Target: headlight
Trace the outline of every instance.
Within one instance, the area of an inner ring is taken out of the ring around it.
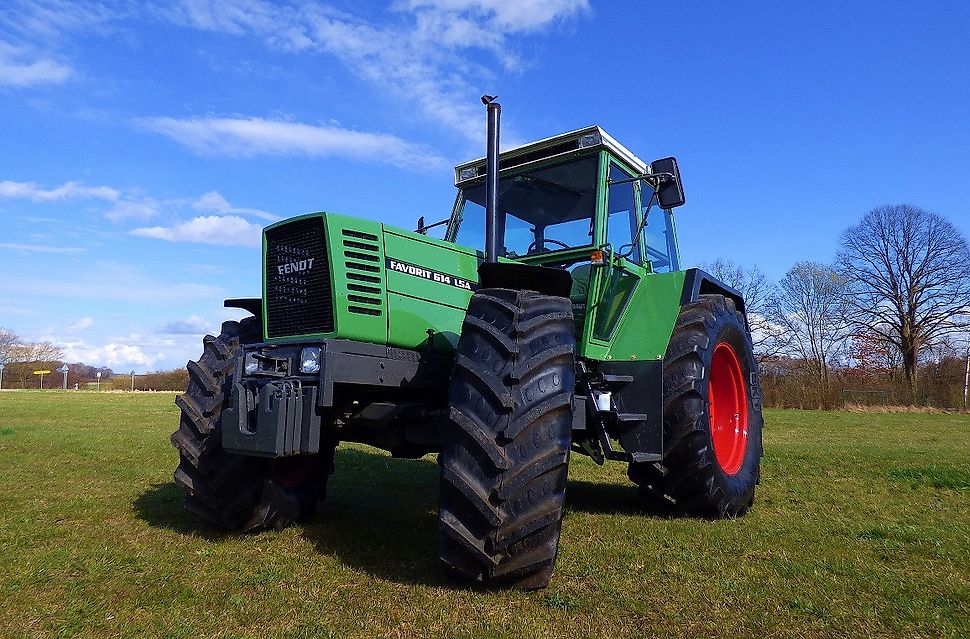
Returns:
[[[300,371],[304,373],[316,373],[320,371],[320,365],[321,347],[306,347],[302,349],[300,359]]]
[[[246,374],[255,374],[258,370],[259,366],[258,362],[255,357],[255,352],[250,352],[246,354],[244,362],[244,369]]]

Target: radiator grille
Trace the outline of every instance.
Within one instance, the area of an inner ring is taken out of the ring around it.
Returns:
[[[323,222],[321,218],[307,218],[271,229],[266,232],[266,296],[267,334],[269,338],[333,332],[334,328],[333,295]]]

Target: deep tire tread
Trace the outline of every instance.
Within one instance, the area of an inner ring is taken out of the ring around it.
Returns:
[[[700,299],[683,307],[673,332],[664,361],[664,466],[646,463],[629,465],[629,478],[639,485],[641,494],[650,507],[668,513],[720,518],[742,516],[751,505],[760,471],[762,418],[758,384],[749,387],[748,448],[743,466],[735,476],[728,476],[722,472],[714,454],[709,431],[707,400],[707,362],[718,340],[729,336],[736,351],[752,370],[757,370],[750,337],[743,315],[737,311],[734,301],[719,295],[701,295]]]
[[[442,473],[439,513],[439,556],[446,566],[462,577],[487,584],[537,588],[547,586],[557,554],[562,518],[570,444],[575,342],[573,316],[569,299],[504,289],[485,289],[473,294],[462,330],[450,393],[453,428],[445,434],[439,461]]]
[[[295,515],[289,501],[297,498],[292,492],[278,487],[268,477],[268,463],[258,458],[231,454],[221,448],[220,420],[223,408],[227,402],[241,341],[253,339],[260,331],[257,318],[246,318],[242,322],[226,321],[219,336],[207,335],[203,340],[203,352],[199,360],[188,362],[189,382],[185,393],[174,400],[181,411],[180,426],[170,439],[180,455],[180,461],[173,478],[186,495],[185,507],[213,528],[232,531],[240,530],[279,529],[289,524],[306,509],[306,503],[300,503]],[[322,493],[326,483],[321,482],[320,488],[307,484],[306,490],[315,494]]]

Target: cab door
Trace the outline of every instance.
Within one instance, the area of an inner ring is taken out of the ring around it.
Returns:
[[[605,242],[611,246],[612,257],[601,267],[595,269],[597,281],[589,301],[592,311],[590,333],[590,341],[597,344],[608,345],[646,269],[644,265],[642,237],[637,239],[636,233],[640,220],[637,189],[638,183],[631,172],[610,157],[604,168],[604,187],[601,207]]]

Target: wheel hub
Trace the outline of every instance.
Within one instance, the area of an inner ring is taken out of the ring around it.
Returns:
[[[748,421],[747,390],[739,359],[733,348],[724,341],[716,345],[712,358],[709,387],[709,404],[711,437],[716,459],[722,470],[729,475],[735,475],[740,469],[744,460],[748,439]]]

